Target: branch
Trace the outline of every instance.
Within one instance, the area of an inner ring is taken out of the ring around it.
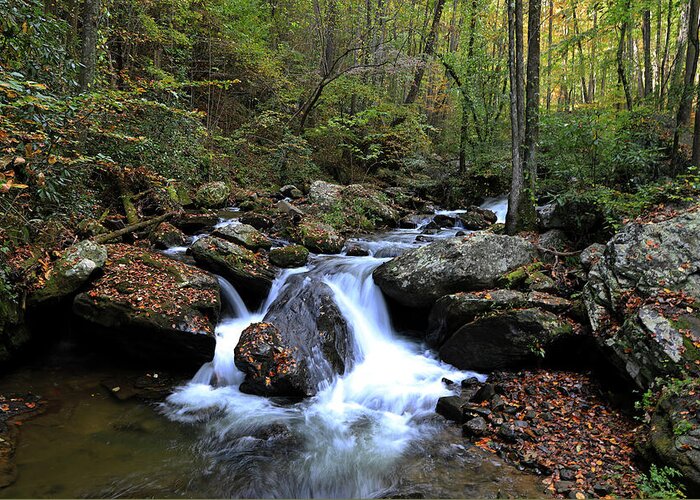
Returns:
[[[173,216],[175,212],[170,212],[160,216],[144,221],[129,225],[121,229],[105,234],[95,236],[92,240],[96,243],[106,243],[110,241],[132,232],[157,224],[166,220]]]

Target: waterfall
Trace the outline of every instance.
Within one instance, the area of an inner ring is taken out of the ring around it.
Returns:
[[[221,496],[256,497],[367,497],[385,494],[395,478],[394,467],[413,443],[430,436],[437,426],[430,418],[438,398],[452,393],[442,382],[443,377],[458,381],[469,376],[484,377],[470,372],[461,372],[441,362],[422,344],[403,337],[394,330],[383,295],[372,279],[372,271],[388,258],[351,256],[314,256],[308,267],[285,271],[277,277],[267,299],[258,311],[249,311],[232,285],[220,278],[222,294],[228,313],[216,329],[217,343],[214,359],[203,366],[190,383],[173,393],[164,406],[164,411],[173,419],[202,426],[201,452],[212,458],[210,473],[221,489]],[[234,349],[243,330],[251,323],[261,321],[269,307],[285,286],[307,286],[312,280],[289,280],[290,275],[301,274],[324,281],[332,290],[334,299],[353,335],[355,360],[349,372],[326,382],[315,396],[300,403],[282,404],[267,398],[242,393],[237,389],[245,376],[234,365]],[[408,246],[398,230],[391,233],[382,241],[372,241],[373,254],[381,254],[382,250]]]

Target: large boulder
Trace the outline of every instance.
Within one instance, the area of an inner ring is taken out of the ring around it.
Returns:
[[[187,234],[195,234],[212,228],[219,222],[219,218],[216,212],[212,211],[184,211],[172,219],[172,224]]]
[[[104,269],[104,275],[93,283],[88,290],[76,296],[73,305],[73,312],[84,322],[85,330],[89,335],[100,334],[110,348],[114,346],[139,359],[176,362],[180,366],[197,366],[212,359],[215,346],[214,330],[218,320],[220,309],[219,283],[214,276],[197,268],[168,258],[158,253],[121,244],[108,246],[109,261]]]
[[[66,249],[63,254],[52,266],[47,279],[43,286],[30,295],[29,301],[31,305],[39,305],[55,303],[73,294],[90,281],[95,275],[101,271],[107,260],[108,255],[106,247],[88,240],[84,240]]]
[[[455,366],[460,369],[469,369],[479,371],[490,371],[503,368],[518,367],[544,357],[549,347],[573,333],[572,327],[552,313],[534,308],[495,313],[479,319],[460,328],[440,348],[439,355],[442,360]]]
[[[464,325],[474,320],[477,316],[495,309],[509,309],[522,307],[526,304],[527,298],[526,294],[518,291],[497,289],[492,291],[476,292],[460,292],[456,294],[447,295],[438,299],[430,312],[426,339],[431,345],[440,346],[457,330]]]
[[[317,205],[323,209],[331,209],[333,206],[341,203],[343,186],[338,185],[319,180],[312,183],[309,189],[308,198],[310,202]]]
[[[293,239],[313,252],[324,254],[336,254],[342,251],[345,241],[330,225],[322,223],[310,218],[306,218],[299,225],[292,229],[292,235]]]
[[[350,185],[343,189],[342,194],[345,203],[349,209],[364,217],[374,225],[395,227],[398,223],[400,216],[399,212],[391,205],[387,195],[370,187],[356,184]]]
[[[473,233],[466,236],[441,240],[408,252],[378,267],[374,272],[374,280],[384,293],[403,305],[411,307],[429,307],[440,297],[457,292],[492,288],[500,276],[519,267],[532,262],[536,256],[536,249],[532,244],[520,237],[497,235],[490,233]]]
[[[493,211],[476,206],[472,206],[466,212],[458,214],[458,218],[465,229],[470,230],[484,230],[497,222],[497,215]]]
[[[216,229],[212,234],[215,236],[244,247],[250,250],[267,249],[271,249],[272,243],[269,238],[253,227],[247,224],[229,224]]]
[[[352,359],[353,341],[350,330],[333,298],[333,293],[329,286],[320,281],[309,281],[301,276],[291,280],[270,308],[262,322],[251,325],[243,332],[235,351],[235,362],[237,367],[247,375],[240,390],[250,393],[271,396],[305,397],[314,395],[322,384],[331,380],[335,374],[342,374],[347,370]]]
[[[598,342],[615,365],[641,388],[648,388],[657,377],[697,374],[700,368],[695,362],[698,358],[697,344],[700,340],[700,313],[697,306],[700,295],[700,211],[690,211],[663,222],[642,224],[638,223],[629,224],[609,241],[600,257],[595,261],[591,260],[591,267],[583,295],[590,322]]]
[[[224,182],[218,181],[220,182],[212,182],[204,184],[197,189],[194,199],[196,206],[203,208],[220,208],[225,206],[231,193],[229,186]]]
[[[275,271],[264,256],[255,253],[245,248],[220,238],[212,236],[207,236],[199,239],[190,247],[189,251],[197,263],[204,268],[221,275],[238,288],[260,298],[264,297],[269,290],[275,277]]]

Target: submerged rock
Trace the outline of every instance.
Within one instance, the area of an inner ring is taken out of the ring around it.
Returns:
[[[547,349],[555,342],[572,333],[572,328],[566,323],[558,319],[555,314],[532,308],[493,314],[477,320],[462,327],[453,334],[440,349],[439,354],[442,360],[455,366],[460,369],[470,369],[480,371],[489,371],[501,368],[520,366],[544,357]]]
[[[167,258],[157,253],[120,244],[108,246],[109,262],[105,267],[104,275],[93,283],[87,291],[76,296],[73,305],[73,312],[85,322],[86,332],[100,334],[109,345],[120,349],[138,359],[176,362],[188,366],[196,366],[212,358],[215,346],[214,329],[219,317],[220,307],[219,285],[215,277],[199,269]]]
[[[375,281],[385,294],[402,304],[411,307],[428,307],[442,296],[460,291],[478,290],[492,287],[501,275],[533,261],[536,256],[535,246],[519,237],[497,235],[489,233],[473,233],[464,237],[444,239],[408,252],[378,267],[373,274]]]
[[[275,271],[265,258],[247,249],[223,239],[211,236],[206,236],[198,240],[190,247],[190,251],[197,264],[229,280],[233,285],[262,298],[269,290],[275,277]]]
[[[309,281],[300,276],[296,279],[291,279],[286,287],[270,307],[262,322],[253,324],[244,330],[235,351],[235,362],[237,367],[247,375],[240,390],[250,393],[271,396],[305,397],[314,395],[322,383],[329,381],[337,374],[344,374],[352,360],[353,341],[349,327],[333,298],[333,293],[329,286],[320,281]]]

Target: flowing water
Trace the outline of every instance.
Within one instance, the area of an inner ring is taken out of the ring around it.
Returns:
[[[145,491],[160,496],[256,497],[298,498],[305,497],[380,497],[413,490],[427,475],[444,473],[461,460],[462,470],[479,469],[495,461],[444,442],[445,426],[433,413],[438,398],[451,393],[441,379],[457,381],[470,376],[485,377],[471,372],[461,372],[439,361],[429,348],[394,331],[383,296],[371,277],[373,270],[391,257],[418,245],[420,230],[398,230],[349,242],[370,252],[367,257],[313,255],[306,267],[282,272],[274,283],[266,301],[258,310],[250,311],[234,287],[220,277],[225,316],[216,329],[217,341],[214,359],[202,367],[191,381],[175,390],[157,410],[168,419],[161,421],[153,413],[148,416],[158,422],[156,435],[146,434],[147,451],[160,439],[165,443],[157,460],[136,461],[138,470],[128,466],[102,488],[67,489],[67,496],[140,496]],[[319,386],[316,396],[300,402],[243,394],[238,388],[245,376],[234,366],[234,348],[244,328],[261,319],[285,286],[311,286],[312,279],[289,279],[296,274],[324,281],[331,288],[335,302],[352,331],[354,361],[346,374],[329,378]],[[420,494],[450,496],[493,493],[486,487],[475,486],[474,473],[466,477],[451,479],[455,487],[423,485]],[[43,496],[51,490],[28,489],[20,480],[15,487],[2,492],[22,496]],[[499,483],[504,477],[497,463],[483,476],[489,484]],[[20,479],[32,466],[23,462],[28,450],[23,446],[19,449]],[[527,481],[516,487],[512,481],[505,486],[530,496],[534,490]],[[459,227],[439,231],[430,238],[453,237]],[[124,439],[108,434],[106,439],[126,448]],[[504,200],[492,200],[492,206],[503,212]],[[121,450],[124,459],[132,460],[129,452]],[[168,252],[175,255],[182,252],[179,248]],[[37,434],[29,435],[36,446]],[[145,407],[136,405],[137,414]]]

